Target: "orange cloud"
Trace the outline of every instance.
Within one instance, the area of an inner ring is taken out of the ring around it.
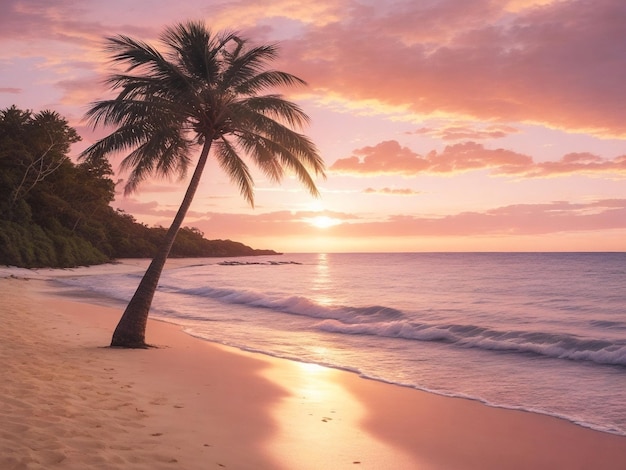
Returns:
[[[535,163],[531,157],[507,149],[486,149],[483,145],[472,142],[468,142],[446,146],[442,152],[432,151],[423,157],[406,147],[401,147],[397,141],[384,141],[375,146],[369,146],[354,150],[352,156],[338,160],[329,168],[332,172],[364,176],[384,174],[395,174],[407,176],[413,176],[424,173],[445,174],[490,169],[495,175],[514,175],[526,177],[544,177],[574,174],[593,174],[626,175],[626,155],[609,160],[587,153],[566,154],[560,161]]]

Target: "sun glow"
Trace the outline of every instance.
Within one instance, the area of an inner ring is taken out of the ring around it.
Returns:
[[[325,216],[315,216],[317,217],[303,219],[308,223],[314,227],[323,229],[331,227],[339,224],[342,222],[338,219]]]

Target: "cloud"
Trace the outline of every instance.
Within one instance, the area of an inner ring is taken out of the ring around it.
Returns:
[[[392,140],[354,150],[352,156],[336,160],[328,169],[333,172],[361,176],[368,176],[384,174],[394,174],[406,176],[414,176],[420,174],[448,174],[478,170],[491,170],[493,174],[526,177],[546,177],[576,174],[592,175],[597,174],[612,175],[621,177],[626,176],[626,154],[610,160],[588,153],[577,153],[567,154],[558,161],[537,163],[529,156],[506,149],[487,149],[483,145],[473,142],[468,142],[446,146],[442,152],[432,151],[423,156],[405,147],[401,147],[397,141]]]
[[[0,18],[0,38],[3,42],[2,57],[42,57],[60,67],[70,58],[101,64],[100,46],[103,36],[120,33],[146,39],[155,38],[165,21],[184,20],[178,16],[194,11],[204,16],[214,28],[242,27],[256,40],[281,40],[281,54],[277,66],[305,78],[323,103],[323,97],[334,96],[336,103],[370,103],[370,111],[375,112],[378,106],[402,110],[411,115],[447,116],[455,119],[474,118],[494,123],[521,122],[537,123],[569,130],[588,130],[600,135],[626,136],[626,90],[622,78],[626,72],[622,45],[626,39],[626,4],[621,0],[512,0],[507,2],[442,0],[432,2],[398,1],[391,4],[324,0],[256,2],[245,0],[155,7],[145,16],[136,15],[147,3],[133,2],[134,10],[119,24],[95,2],[28,0],[5,0]],[[497,138],[508,130],[449,129],[440,136],[448,140]],[[77,92],[68,98],[92,100]],[[69,83],[77,77],[68,74]]]
[[[189,223],[201,229],[207,238],[221,238],[238,239],[247,237],[270,236],[306,236],[311,234],[310,224],[303,220],[309,212],[276,211],[268,213],[256,214],[212,213],[205,214]]]
[[[44,0],[31,0],[27,2],[16,0],[6,0],[3,4],[3,14],[0,20],[0,38],[15,40],[30,40],[45,37],[50,41],[64,41],[78,43],[77,32],[81,31],[85,32],[90,30],[89,25],[72,20],[85,11],[73,0],[58,0],[51,2]]]
[[[482,212],[467,212],[441,217],[425,217],[405,215],[392,216],[383,221],[336,226],[335,231],[336,236],[357,236],[362,233],[371,236],[487,236],[544,235],[557,233],[596,230],[626,229],[626,199],[599,201],[583,204],[575,204],[567,202],[558,202],[542,204],[528,204],[512,205],[493,209]]]
[[[563,0],[509,0],[506,4],[505,8],[509,11],[514,12],[518,12],[526,9],[544,5],[560,1]]]
[[[560,161],[536,163],[526,169],[521,169],[503,168],[499,170],[502,174],[517,174],[528,177],[545,177],[578,174],[592,175],[594,174],[613,175],[616,177],[626,175],[626,154],[611,160],[607,160],[595,155],[588,153],[571,153],[564,156]]]
[[[378,189],[376,189],[369,187],[371,188],[366,188],[363,192],[367,194],[374,194],[391,195],[410,196],[420,194],[422,193],[409,188],[390,188],[386,187]]]
[[[92,74],[87,76],[70,80],[60,80],[55,85],[63,91],[63,95],[61,102],[66,105],[71,105],[83,107],[87,104],[98,99],[103,99],[108,98],[108,92],[103,84],[100,76]]]
[[[238,24],[238,28],[255,26],[260,22],[270,22],[277,19],[286,19],[300,23],[321,26],[338,21],[341,10],[341,5],[345,2],[314,0],[300,0],[296,2],[292,0],[274,0],[270,2],[262,2],[242,0],[219,5],[215,8],[211,8],[212,22],[216,27],[229,29]]]
[[[621,0],[569,0],[536,5],[508,10],[499,2],[480,0],[469,2],[443,0],[435,2],[396,1],[391,8],[348,5],[338,21],[321,26],[310,27],[302,37],[286,43],[283,63],[322,93],[331,92],[352,101],[375,99],[386,105],[405,106],[409,112],[435,116],[468,117],[495,122],[516,122],[539,123],[555,128],[586,131],[608,136],[626,136],[626,90],[622,78],[626,72],[622,45],[626,39],[626,4]]]
[[[300,212],[282,211],[259,214],[208,213],[196,218],[191,218],[186,224],[200,228],[210,238],[283,237],[309,237],[317,233],[306,220],[322,215],[339,220],[343,223],[324,229],[325,236],[355,238],[420,236],[425,237],[488,236],[532,236],[576,232],[626,229],[626,199],[610,199],[583,203],[560,201],[542,204],[522,204],[499,207],[483,211],[465,212],[443,216],[393,215],[381,220],[371,220],[357,215],[333,212]]]
[[[487,150],[482,145],[470,142],[448,146],[440,153],[433,151],[424,156],[418,154],[406,147],[402,147],[396,140],[381,142],[375,146],[369,146],[354,150],[353,156],[337,160],[329,169],[334,172],[359,175],[396,174],[412,176],[422,173],[450,173],[489,168],[517,168],[521,166],[527,166],[533,161],[530,157],[511,151],[501,149],[493,150]]]
[[[133,198],[121,198],[115,201],[114,206],[141,219],[145,218],[146,215],[155,220],[158,218],[163,220],[158,224],[169,225],[176,213],[179,207],[175,206],[164,206],[162,203],[155,201],[142,202]],[[205,215],[205,212],[191,211],[187,211],[187,218],[191,219],[195,217],[201,217]]]
[[[451,125],[438,128],[420,128],[413,132],[408,132],[408,134],[425,135],[444,140],[482,140],[502,138],[512,134],[515,134],[520,132],[517,128],[506,125],[491,125],[481,128],[474,125]]]
[[[23,90],[21,88],[11,87],[0,87],[0,93],[14,94],[18,94],[22,93]]]
[[[382,142],[373,147],[369,146],[359,149],[353,151],[354,155],[350,157],[342,159],[338,159],[330,168],[331,171],[341,173],[370,174],[394,174],[413,175],[427,170],[430,165],[427,160],[406,147],[402,147],[396,140]]]
[[[92,17],[92,13],[99,11],[97,2],[69,0],[55,0],[51,2],[47,0],[3,0],[3,13],[0,17],[0,39],[7,40],[28,40],[24,50],[35,49],[35,53],[41,48],[58,45],[53,42],[67,43],[76,46],[93,46],[102,40],[103,36],[111,34],[111,29],[97,13]],[[132,24],[120,24],[114,27],[114,33],[121,33],[134,34],[144,38],[154,37],[155,29],[138,26],[139,21],[135,20]],[[114,3],[104,8],[115,8]],[[121,19],[126,19],[122,14]],[[148,18],[149,14],[142,17]],[[63,50],[67,53],[68,49]]]

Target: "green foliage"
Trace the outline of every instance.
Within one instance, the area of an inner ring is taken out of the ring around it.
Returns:
[[[76,165],[67,156],[71,144],[79,140],[77,135],[58,114],[48,111],[36,114],[13,107],[0,111],[0,264],[24,267],[66,267],[104,263],[115,258],[153,257],[164,238],[164,228],[151,228],[139,223],[130,215],[110,207],[115,195],[115,183],[109,178],[114,174],[107,159],[90,158]],[[182,229],[171,254],[178,257],[215,256],[241,256],[271,253],[264,251],[258,251],[234,242],[210,241],[203,238],[202,233],[195,229]]]

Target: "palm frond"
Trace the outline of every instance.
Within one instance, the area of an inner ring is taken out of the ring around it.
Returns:
[[[127,64],[126,71],[128,72],[140,67],[148,66],[152,64],[161,63],[165,60],[159,51],[145,42],[136,40],[124,35],[118,35],[118,36],[106,38],[107,43],[104,49],[110,54],[111,60],[115,63]]]
[[[118,153],[130,150],[144,143],[149,136],[140,126],[132,125],[134,126],[122,126],[107,136],[101,139],[83,151],[80,155],[80,159],[89,157],[100,158],[104,158],[106,155]]]
[[[190,161],[188,154],[189,143],[186,141],[182,141],[174,137],[164,137],[161,139],[151,139],[138,146],[123,159],[120,166],[124,170],[130,170],[130,176],[125,186],[125,195],[135,191],[140,183],[150,176],[168,177],[176,174],[179,178],[183,178],[186,174]]]
[[[293,172],[297,178],[301,181],[313,196],[319,196],[319,192],[311,175],[311,172],[319,176],[321,169],[317,160],[310,155],[308,159],[303,157],[301,149],[285,146],[273,139],[269,139],[259,134],[245,133],[237,136],[237,141],[238,145],[245,150],[260,168],[270,176],[267,172],[273,166],[277,166],[281,168],[278,177],[275,181],[280,181],[283,175],[283,168],[286,168]],[[309,141],[303,143],[309,146],[313,143]],[[268,160],[268,155],[271,155],[271,164]]]
[[[215,36],[203,23],[191,21],[166,29],[160,39],[170,50],[169,57],[172,62],[179,64],[180,68],[186,70],[192,76],[199,80],[212,84],[216,83],[221,72],[218,57],[225,45],[236,37],[235,33],[224,32]]]
[[[307,82],[291,74],[279,71],[272,70],[270,71],[264,71],[252,76],[245,80],[243,80],[236,84],[235,89],[238,94],[252,96],[264,90],[276,87],[286,86],[290,87],[295,86],[306,86]]]
[[[280,95],[266,95],[262,96],[256,96],[248,97],[232,104],[233,114],[245,113],[249,115],[253,113],[262,115],[289,125],[290,127],[301,129],[307,126],[310,122],[309,116],[296,104],[285,99]]]
[[[93,103],[91,108],[87,111],[86,116],[88,122],[94,126],[103,125],[121,125],[126,126],[143,122],[152,122],[154,126],[160,125],[162,127],[185,120],[186,116],[178,104],[156,98],[150,100],[132,99],[120,99],[106,100]]]
[[[221,85],[223,89],[231,89],[236,90],[239,84],[248,80],[266,69],[267,63],[275,59],[277,55],[277,50],[275,45],[265,45],[246,49],[247,40],[238,37],[233,39],[237,47],[232,51],[224,51],[224,57],[225,63],[223,72],[221,78]]]
[[[240,192],[250,205],[254,207],[254,193],[253,189],[254,183],[248,167],[230,143],[226,140],[222,139],[215,142],[214,147],[217,160],[221,167],[229,176],[232,182],[238,186]]]
[[[108,38],[108,47],[113,63],[125,66],[126,74],[114,74],[105,81],[112,89],[121,89],[118,99],[132,98],[140,96],[146,99],[155,96],[166,98],[171,100],[184,102],[194,97],[198,86],[185,68],[177,66],[176,62],[170,61],[155,48],[146,43],[134,40],[125,36]],[[137,72],[133,75],[128,73],[132,71]]]
[[[272,149],[272,144],[262,137],[251,133],[247,133],[243,135],[232,136],[233,140],[223,137],[234,149],[241,150],[242,153],[249,156],[252,160],[272,182],[277,183],[281,181],[284,175],[284,169],[281,165],[279,159],[277,159],[275,149]]]
[[[299,159],[318,176],[324,176],[324,171],[325,165],[315,145],[309,138],[278,122],[260,113],[249,113],[246,117],[240,116],[238,123],[241,124],[237,129],[237,135],[242,138],[248,138],[247,135],[250,134],[255,138],[260,136],[269,141],[277,143],[281,148],[285,148],[291,154],[295,156]]]

